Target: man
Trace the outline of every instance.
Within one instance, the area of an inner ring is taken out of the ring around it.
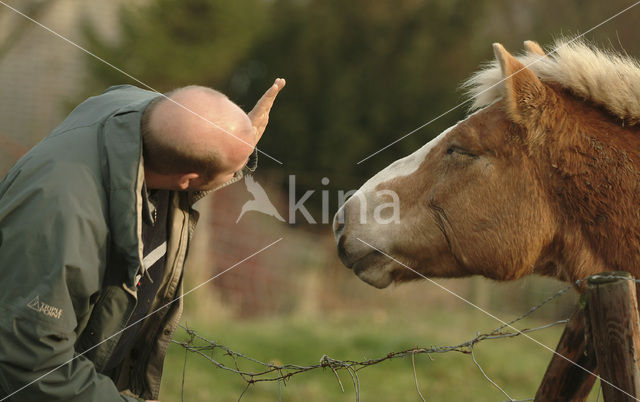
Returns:
[[[221,93],[204,87],[190,86],[171,92],[168,97],[130,86],[117,86],[80,104],[52,133],[19,160],[0,183],[0,386],[0,400],[9,395],[15,400],[107,401],[157,399],[164,357],[182,311],[182,272],[197,214],[191,206],[207,192],[240,180],[244,171],[256,168],[256,145],[265,129],[271,106],[285,82],[278,78],[248,115]]]

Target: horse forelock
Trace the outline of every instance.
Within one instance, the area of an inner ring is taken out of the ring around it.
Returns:
[[[614,116],[631,124],[640,124],[640,63],[635,59],[606,50],[599,49],[581,40],[569,40],[565,38],[557,41],[547,55],[528,54],[517,56],[517,59],[536,75],[542,82],[558,84],[580,98],[599,104]],[[487,64],[462,84],[472,102],[471,110],[483,108],[501,98],[503,94],[503,76],[498,62],[494,61]]]

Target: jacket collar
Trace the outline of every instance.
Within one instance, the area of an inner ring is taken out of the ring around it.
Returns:
[[[141,239],[142,207],[143,203],[142,190],[144,179],[140,125],[142,113],[151,100],[160,95],[133,87],[117,88],[122,92],[123,100],[129,102],[105,120],[100,132],[103,178],[109,201],[108,213],[112,247],[125,271],[125,282],[131,289],[135,289],[135,277],[142,268],[143,251]]]

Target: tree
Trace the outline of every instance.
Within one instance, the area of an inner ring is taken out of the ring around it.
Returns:
[[[167,91],[176,87],[197,83],[219,88],[224,85],[238,63],[252,47],[257,38],[266,28],[265,2],[260,0],[235,0],[231,2],[200,0],[153,0],[140,7],[126,6],[121,10],[119,39],[114,43],[105,40],[89,25],[84,27],[85,36],[90,49],[114,65],[159,91]],[[124,82],[140,85],[102,62],[90,58],[90,78],[89,89],[93,91],[107,85],[120,84]]]

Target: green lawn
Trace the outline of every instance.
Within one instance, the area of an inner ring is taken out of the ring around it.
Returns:
[[[228,347],[235,351],[262,361],[304,365],[316,365],[324,354],[339,360],[361,360],[381,357],[391,352],[418,346],[424,347],[454,345],[473,338],[476,332],[489,332],[500,324],[476,311],[442,309],[428,313],[369,311],[328,316],[295,316],[253,320],[222,320],[206,323],[199,321],[197,325],[183,318],[198,334]],[[475,346],[475,357],[486,373],[514,399],[527,399],[533,397],[552,354],[529,339],[518,337],[509,339],[487,340]],[[431,355],[433,361],[424,355],[415,355],[415,366],[421,393],[429,401],[503,401],[509,399],[485,379],[469,355],[456,352]],[[242,398],[243,401],[356,401],[356,396],[351,378],[345,370],[338,373],[346,391],[341,391],[338,381],[330,370],[316,370],[294,376],[286,383],[266,382],[250,386]],[[415,386],[411,358],[404,358],[384,362],[358,371],[361,401],[421,401]],[[187,356],[184,401],[237,401],[244,389],[246,383],[236,374],[217,368],[204,358],[191,353]],[[180,401],[181,397],[185,351],[181,346],[173,344],[169,349],[161,394],[161,401]],[[532,334],[537,340],[555,349],[562,325]],[[529,320],[518,323],[519,328],[534,327],[548,322]],[[218,350],[214,357],[229,365],[234,363]],[[240,361],[242,370],[254,370],[259,367]],[[185,331],[179,330],[175,339],[186,339]]]

